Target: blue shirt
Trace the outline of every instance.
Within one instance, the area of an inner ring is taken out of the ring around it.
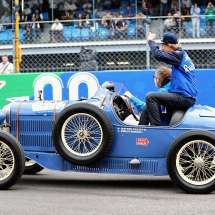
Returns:
[[[182,48],[178,48],[171,52],[167,52],[161,51],[157,45],[154,41],[148,41],[153,57],[157,60],[172,65],[172,73],[170,82],[171,82],[170,88],[170,92],[177,93],[178,93],[188,98],[192,98],[196,99],[197,95],[197,82],[195,74],[195,67],[192,61],[187,54]]]
[[[137,98],[133,96],[130,98],[130,101],[135,105],[138,110],[142,112],[143,109],[146,104],[146,103]],[[166,85],[158,89],[158,92],[169,92],[170,88],[170,83],[169,81]]]

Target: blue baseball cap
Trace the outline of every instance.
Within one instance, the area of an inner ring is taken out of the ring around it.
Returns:
[[[163,34],[161,41],[163,43],[174,44],[178,44],[178,37],[174,34],[170,32],[167,32]]]

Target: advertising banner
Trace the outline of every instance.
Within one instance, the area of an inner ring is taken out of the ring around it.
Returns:
[[[111,81],[123,83],[127,89],[135,96],[144,101],[146,93],[152,91],[158,91],[154,84],[153,75],[156,70],[145,70],[143,71],[110,71],[88,72],[69,72],[47,73],[29,73],[7,74],[0,76],[0,90],[1,94],[0,101],[0,108],[1,108],[10,101],[19,100],[39,100],[39,91],[43,91],[40,96],[42,100],[77,100],[81,97],[91,98],[94,95],[99,85],[100,85],[106,81]],[[198,95],[196,104],[206,104],[215,107],[215,84],[214,80],[215,74],[215,70],[196,70],[196,72],[198,83]]]

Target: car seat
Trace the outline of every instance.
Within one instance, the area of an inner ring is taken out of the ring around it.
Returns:
[[[173,114],[170,121],[169,126],[172,126],[178,123],[183,117],[186,112],[186,110],[175,110],[173,113]]]

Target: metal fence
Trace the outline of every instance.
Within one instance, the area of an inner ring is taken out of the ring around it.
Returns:
[[[155,60],[151,55],[147,42],[146,36],[149,31],[156,34],[156,42],[160,45],[160,38],[165,31],[164,24],[164,20],[168,17],[148,17],[141,27],[139,18],[133,18],[125,19],[127,27],[122,33],[115,29],[105,28],[101,25],[101,20],[95,19],[90,20],[92,26],[83,27],[85,20],[82,20],[82,27],[80,27],[77,20],[66,21],[60,21],[63,25],[63,29],[62,33],[54,33],[50,31],[52,24],[51,22],[41,22],[43,30],[28,33],[22,28],[25,23],[20,23],[19,38],[22,49],[22,61],[20,67],[20,72],[46,72],[69,71],[104,70],[138,70],[158,67],[161,63]],[[200,20],[199,29],[194,29],[193,30],[192,21],[188,22],[183,21],[179,28],[173,27],[168,30],[177,34],[183,47],[188,53],[197,68],[215,68],[215,49],[215,26],[210,27],[206,25],[206,17],[201,15]],[[10,61],[13,61],[13,31],[10,29],[0,33],[0,55],[6,54],[10,56]],[[113,22],[117,21],[113,19]],[[195,30],[196,34],[193,34]]]

